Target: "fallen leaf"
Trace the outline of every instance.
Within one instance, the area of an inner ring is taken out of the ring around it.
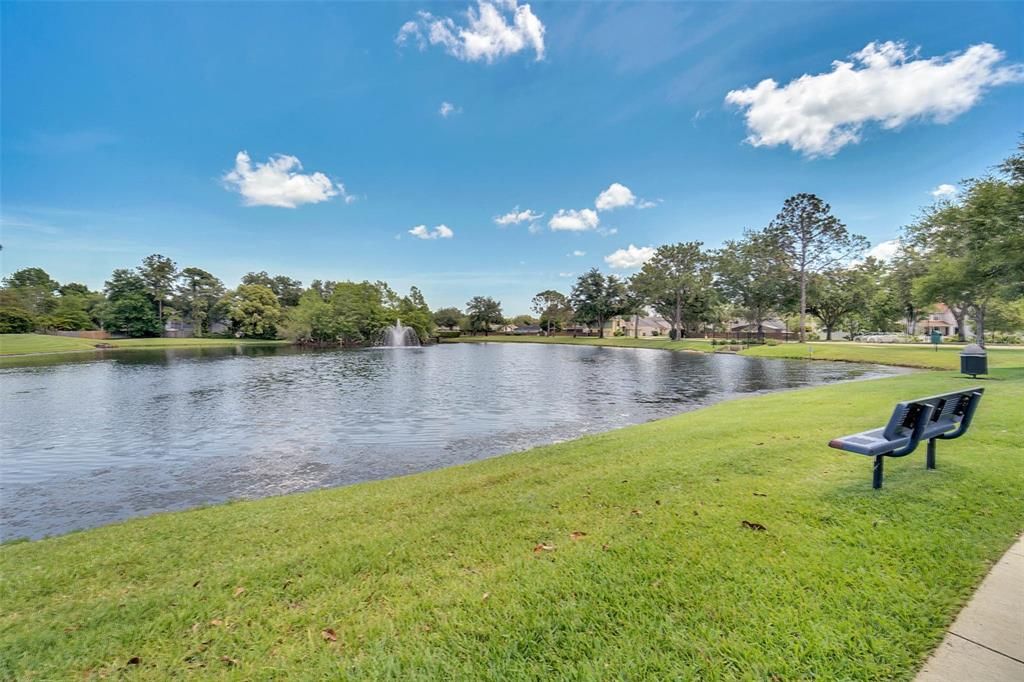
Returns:
[[[225,655],[220,657],[220,660],[224,663],[230,666],[237,666],[240,662],[236,659]]]
[[[233,593],[235,597],[237,597],[244,593],[246,591],[244,587],[239,586],[235,588],[234,593]]]
[[[555,548],[555,546],[547,543],[538,543],[533,549],[534,554],[544,551],[553,551]]]
[[[637,509],[633,509],[631,512],[632,515],[637,517],[642,516],[642,512],[641,511]]]
[[[609,545],[607,544],[603,544],[602,546],[602,550],[605,551],[606,551],[609,549]]]
[[[767,529],[765,526],[759,523],[742,520],[742,526],[750,529],[756,531],[766,531]]]
[[[141,661],[140,657],[136,656],[132,656],[127,662],[128,665],[139,665]]]
[[[337,636],[335,632],[332,628],[326,628],[321,631],[321,634],[324,640],[332,642],[337,641]]]
[[[490,593],[489,592],[485,592],[482,596],[482,601],[489,599],[490,595]]]
[[[586,533],[581,531],[573,531],[569,537],[574,541],[579,540],[586,536]]]
[[[219,619],[214,619],[210,621],[210,625],[215,627],[223,625],[223,620]]]
[[[196,580],[192,585],[193,588],[197,587],[200,585],[201,581],[202,580]]]
[[[762,497],[766,497],[768,496],[767,493],[755,492],[752,494],[755,496]]]

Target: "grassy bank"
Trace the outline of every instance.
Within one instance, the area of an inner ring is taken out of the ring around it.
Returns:
[[[284,341],[213,338],[146,338],[101,340],[34,334],[2,334],[0,338],[0,357],[6,356],[45,353],[62,353],[82,351],[96,351],[96,344],[101,343],[109,344],[118,350],[139,349],[203,347],[216,347],[246,345],[277,345],[288,343]]]
[[[388,481],[163,515],[36,542],[0,546],[0,676],[14,680],[83,677],[271,679],[290,675],[318,679],[585,679],[910,679],[988,568],[1024,527],[1024,459],[1019,456],[1024,369],[1012,369],[983,382],[987,392],[969,436],[939,446],[938,471],[925,471],[922,453],[887,463],[885,489],[871,490],[869,459],[826,448],[829,438],[882,424],[895,401],[970,385],[954,373],[932,372],[748,398],[651,423],[463,466]]]
[[[739,354],[763,357],[827,360],[886,364],[917,368],[950,370],[959,369],[959,356],[962,346],[940,346],[937,351],[931,345],[889,344],[869,344],[838,342],[813,342],[806,344],[788,343],[771,346],[751,346]],[[464,337],[457,339],[445,339],[444,342],[460,342],[544,343],[649,348],[711,352],[717,349],[707,341],[692,339],[673,341],[663,337],[659,339],[616,337],[602,339],[585,337],[520,337],[495,335],[490,337]],[[1024,348],[989,347],[989,366],[996,368],[1024,367]]]

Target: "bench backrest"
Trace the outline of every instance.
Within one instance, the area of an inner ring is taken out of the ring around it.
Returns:
[[[969,420],[984,390],[980,386],[960,391],[901,402],[896,407],[883,433],[884,437],[890,441],[911,436],[917,418],[926,405],[932,407],[932,414],[925,425],[923,437],[928,438],[950,431],[965,419]]]

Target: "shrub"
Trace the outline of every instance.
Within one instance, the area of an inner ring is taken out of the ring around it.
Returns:
[[[35,330],[36,324],[35,319],[26,311],[20,308],[10,306],[0,307],[0,334],[15,333],[29,333]]]

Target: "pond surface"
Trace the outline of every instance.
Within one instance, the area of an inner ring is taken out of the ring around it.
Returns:
[[[666,416],[743,394],[893,374],[901,370],[876,366],[599,347],[493,343],[444,345],[420,349],[304,351],[284,347],[127,351],[55,365],[0,369],[0,533],[4,538],[45,536],[147,514],[243,498],[254,498],[396,476],[478,459]]]

